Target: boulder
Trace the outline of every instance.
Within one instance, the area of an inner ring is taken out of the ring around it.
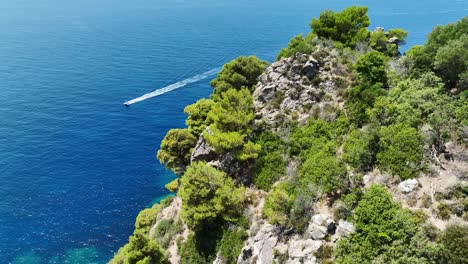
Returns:
[[[419,186],[419,182],[415,179],[411,179],[403,181],[398,184],[398,189],[401,191],[399,192],[406,193],[404,194],[410,193],[413,191]]]
[[[344,237],[348,237],[351,233],[355,232],[355,228],[353,224],[347,221],[341,219],[338,221],[338,225],[336,229],[336,234],[339,236]]]
[[[306,233],[313,239],[316,240],[324,239],[327,235],[328,234],[334,234],[336,229],[336,228],[335,224],[333,220],[330,216],[322,214],[317,214],[313,216],[312,215],[311,221],[308,228]]]

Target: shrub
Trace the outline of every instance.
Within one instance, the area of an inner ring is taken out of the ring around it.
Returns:
[[[218,250],[220,254],[226,262],[224,263],[236,263],[238,257],[241,252],[244,242],[248,236],[246,231],[242,228],[239,229],[227,230],[226,229],[218,245]]]
[[[346,91],[346,99],[345,103],[346,111],[351,122],[355,124],[358,127],[360,127],[369,121],[369,115],[368,110],[373,108],[375,101],[378,97],[387,94],[382,88],[381,84],[371,84],[367,82],[361,82],[356,86]]]
[[[300,181],[302,186],[317,186],[321,190],[323,194],[328,194],[343,188],[346,186],[346,178],[347,172],[345,164],[337,158],[334,154],[323,150],[317,153],[311,153],[302,166],[300,173]]]
[[[156,263],[165,264],[170,263],[164,258],[164,253],[160,246],[154,240],[150,240],[142,231],[136,230],[134,234],[130,238],[129,243],[119,251],[118,255],[124,256],[123,259],[124,259],[123,263],[128,264]]]
[[[443,220],[447,220],[450,219],[451,215],[451,211],[450,206],[446,204],[441,202],[437,207],[437,216]]]
[[[151,208],[147,208],[141,211],[138,215],[136,219],[135,226],[136,230],[138,230],[147,235],[149,231],[151,227],[152,227],[156,220],[157,214],[158,214],[160,210],[160,205],[156,204]]]
[[[276,60],[280,60],[282,58],[286,58],[290,57],[298,52],[306,54],[310,54],[313,50],[314,49],[314,45],[311,40],[315,37],[313,34],[308,34],[305,39],[301,34],[296,36],[295,36],[289,41],[288,46],[287,48],[283,48],[279,53],[277,56]]]
[[[166,219],[162,219],[158,224],[155,230],[155,234],[154,235],[157,242],[165,249],[169,248],[169,243],[171,242],[175,235],[176,235],[182,231],[182,223],[180,220]]]
[[[289,220],[292,207],[296,198],[294,187],[291,182],[282,182],[273,187],[265,201],[265,204],[262,212],[263,216],[267,218],[271,224],[277,224],[283,226],[289,226]]]
[[[351,234],[349,238],[340,240],[337,247],[337,263],[369,263],[379,255],[389,250],[387,246],[398,241],[404,245],[408,245],[412,236],[416,233],[416,226],[409,212],[402,209],[400,204],[396,203],[389,192],[383,186],[373,185],[365,191],[354,212],[353,219],[356,228],[356,232]]]
[[[382,170],[398,175],[403,179],[409,179],[417,176],[422,167],[421,163],[423,156],[423,146],[422,137],[416,129],[399,123],[385,127],[381,127],[380,132],[379,152],[377,154],[377,163]]]
[[[344,153],[343,156],[343,160],[349,164],[355,169],[362,171],[365,171],[371,169],[375,162],[375,157],[377,149],[378,142],[378,138],[374,135],[360,130],[353,130],[346,139],[343,148]]]
[[[184,243],[181,244],[179,252],[180,258],[180,263],[183,264],[207,264],[212,262],[214,257],[215,256],[211,256],[204,254],[203,250],[200,249],[200,245],[196,238],[194,234],[191,234]]]
[[[377,51],[372,51],[367,53],[360,56],[355,64],[355,68],[359,75],[363,80],[368,81],[372,83],[380,83],[384,85],[386,84],[388,80],[386,70],[387,65],[388,57],[381,53]]]
[[[468,263],[468,251],[466,250],[468,247],[468,227],[465,225],[449,225],[440,237],[439,242],[443,245],[442,249],[440,253],[440,263]]]
[[[200,99],[195,103],[186,107],[185,107],[184,111],[188,116],[185,123],[194,136],[197,137],[210,125],[210,121],[208,119],[208,114],[211,110],[214,104],[214,101],[210,99]]]
[[[285,174],[286,170],[285,163],[281,154],[278,150],[274,152],[271,152],[261,157],[257,160],[255,165],[253,169],[253,180],[255,185],[259,188],[265,190],[269,190],[274,183],[280,176]]]
[[[179,187],[180,182],[178,178],[165,185],[165,188],[172,192],[176,192]]]

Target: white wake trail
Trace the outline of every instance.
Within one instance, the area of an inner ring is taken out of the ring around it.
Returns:
[[[175,83],[156,90],[152,92],[148,93],[134,99],[125,102],[124,105],[129,105],[154,97],[158,96],[185,86],[189,84],[194,83],[207,78],[219,72],[221,68],[216,68],[211,70],[195,76]]]

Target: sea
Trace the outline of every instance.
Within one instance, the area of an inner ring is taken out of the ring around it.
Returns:
[[[210,81],[219,67],[240,55],[255,55],[271,63],[293,35],[309,32],[309,21],[325,9],[338,10],[351,5],[364,5],[370,8],[371,27],[404,28],[410,32],[405,48],[422,43],[434,26],[456,21],[468,14],[468,0],[385,1],[377,0],[286,0],[98,0],[0,0],[0,263],[105,263],[126,243],[134,228],[134,220],[139,211],[152,205],[170,194],[163,186],[176,177],[154,158],[160,143],[169,128],[184,128],[184,107],[211,93]],[[164,87],[159,91],[127,107],[123,103]]]

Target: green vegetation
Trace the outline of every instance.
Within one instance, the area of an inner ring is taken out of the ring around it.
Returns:
[[[186,166],[190,163],[190,157],[192,148],[195,147],[197,139],[188,129],[171,129],[167,134],[161,143],[160,149],[157,154],[157,159],[168,168],[172,169],[176,174],[180,174],[184,171]]]
[[[333,97],[323,84],[330,77],[320,76],[309,82],[322,90],[309,95],[328,92],[328,99],[337,99],[338,105],[324,105],[328,100],[302,106],[314,113],[305,124],[294,109],[284,113],[297,117],[293,121],[283,122],[282,112],[274,122],[256,120],[252,94],[258,79],[268,64],[255,57],[240,57],[226,64],[211,84],[214,89],[210,99],[202,99],[185,108],[187,129],[171,129],[162,142],[156,158],[181,177],[165,185],[182,200],[180,219],[165,219],[156,224],[157,215],[171,200],[142,211],[137,217],[136,230],[129,243],[118,252],[112,263],[165,263],[162,251],[182,230],[182,224],[186,223],[190,229],[188,239],[177,241],[182,264],[212,263],[217,255],[228,263],[235,263],[247,237],[248,223],[252,215],[243,210],[258,203],[257,192],[266,195],[261,215],[271,223],[298,235],[306,230],[317,205],[332,206],[335,220],[345,219],[355,225],[357,231],[338,241],[336,248],[325,244],[315,255],[324,263],[466,263],[467,226],[450,226],[443,232],[426,223],[433,212],[441,221],[457,217],[468,219],[467,186],[458,185],[443,193],[436,193],[437,204],[427,193],[418,201],[416,195],[406,197],[406,205],[427,209],[410,211],[402,208],[385,186],[373,185],[366,189],[363,183],[364,173],[389,173],[403,180],[413,178],[440,163],[438,157],[446,152],[446,141],[466,145],[468,134],[468,19],[435,28],[424,45],[411,48],[403,57],[398,50],[409,33],[402,29],[368,31],[370,22],[366,7],[353,6],[340,12],[326,11],[311,21],[311,32],[294,37],[278,55],[278,59],[291,56],[298,52],[310,54],[336,76],[337,93]],[[216,153],[217,160],[190,163],[191,153],[201,135]],[[270,102],[275,110],[286,97],[283,92],[271,91],[275,99]],[[263,191],[245,192],[252,184]],[[154,241],[147,236],[153,227]]]
[[[189,130],[197,137],[210,125],[208,118],[208,114],[211,110],[214,104],[214,101],[209,99],[200,99],[194,104],[187,106],[183,111],[189,116],[186,120],[186,124]]]
[[[221,256],[222,256],[226,263],[237,263],[237,259],[242,249],[244,241],[248,238],[246,231],[242,228],[237,229],[229,230],[224,231],[222,238],[219,243],[218,250]]]
[[[355,68],[360,77],[365,81],[375,84],[379,83],[385,85],[387,82],[386,64],[389,59],[387,56],[377,51],[371,51],[367,53],[360,56],[355,64]]]
[[[281,152],[275,151],[266,154],[258,159],[253,170],[253,180],[255,185],[261,189],[265,190],[269,190],[276,181],[277,181],[279,177],[285,174],[286,170],[285,163],[282,156]]]
[[[261,148],[261,146],[248,140],[246,143],[246,138],[251,132],[251,124],[254,118],[252,98],[250,93],[247,89],[243,88],[239,90],[230,89],[220,95],[216,103],[208,114],[208,118],[213,122],[210,127],[213,133],[212,135],[208,133],[203,134],[209,144],[214,147],[218,153],[224,153],[230,150],[235,152],[239,160],[244,161],[257,158]]]
[[[377,154],[377,163],[380,168],[393,174],[399,175],[403,179],[408,179],[418,176],[418,172],[422,169],[423,149],[422,137],[416,129],[400,124],[395,124],[387,127],[383,126],[380,131],[379,151]]]
[[[263,216],[267,218],[271,224],[277,224],[283,226],[290,226],[291,223],[289,222],[291,214],[291,210],[293,205],[296,198],[296,194],[294,192],[295,186],[289,182],[282,182],[274,186],[269,195],[265,200],[265,204],[263,210]]]
[[[359,171],[365,171],[370,170],[375,163],[378,140],[378,136],[372,132],[368,132],[360,130],[352,130],[346,139],[343,148],[344,153],[343,156],[344,161],[348,163],[350,166]]]
[[[347,186],[346,178],[347,172],[345,164],[340,159],[336,157],[335,148],[329,148],[325,147],[324,149],[316,153],[309,154],[302,167],[299,174],[301,185],[305,188],[309,189],[313,186],[319,189],[321,193],[328,194],[344,188]]]
[[[242,88],[246,88],[252,93],[257,82],[257,78],[261,75],[268,65],[268,63],[260,60],[254,56],[244,57],[246,56],[241,56],[236,59],[224,65],[222,69],[216,78],[211,82],[211,86],[215,89],[213,95],[215,98],[225,92],[231,89],[239,90]]]
[[[161,207],[157,204],[156,203],[153,207],[142,210],[138,215],[136,219],[135,226],[136,230],[138,230],[145,234],[148,234],[153,224],[155,223],[157,214],[159,213]]]
[[[468,263],[468,253],[466,249],[468,248],[468,226],[452,225],[447,227],[440,237],[439,242],[441,243],[442,247],[440,254],[440,258],[439,263]]]
[[[459,21],[448,25],[435,27],[429,36],[428,40],[424,46],[417,46],[412,48],[408,53],[408,55],[412,61],[412,71],[415,76],[422,72],[433,71],[444,80],[447,88],[451,88],[456,87],[463,83],[462,79],[466,74],[468,67],[467,51],[468,39],[468,16]],[[466,86],[458,88],[466,89]]]
[[[177,195],[182,199],[182,218],[194,231],[205,225],[215,224],[220,221],[226,221],[231,222],[237,219],[242,209],[244,197],[244,189],[236,187],[233,180],[224,173],[204,163],[200,162],[194,164],[188,168],[181,180],[181,186]]]
[[[120,249],[119,251],[110,263],[115,264],[163,264],[170,263],[164,258],[164,253],[162,249],[155,241],[148,238],[146,234],[141,231],[137,230],[134,235],[130,237],[129,243]]]
[[[164,219],[160,221],[156,227],[154,234],[156,240],[162,248],[167,249],[169,246],[170,241],[172,240],[174,236],[182,231],[182,223],[179,219],[173,220],[175,219]]]
[[[352,217],[355,224],[356,230],[349,238],[340,240],[338,244],[336,263],[370,263],[381,254],[385,254],[387,250],[391,250],[386,245],[399,244],[409,245],[412,236],[416,233],[417,229],[416,225],[409,212],[402,209],[400,205],[393,200],[391,195],[384,187],[377,185],[373,185],[364,193],[356,208]]]
[[[364,7],[352,6],[340,12],[335,12],[328,10],[321,13],[318,19],[314,18],[310,24],[313,33],[321,38],[330,39],[343,44],[348,47],[354,47],[359,42],[367,41],[369,34],[367,28],[370,24],[370,20],[367,14],[368,8]]]

